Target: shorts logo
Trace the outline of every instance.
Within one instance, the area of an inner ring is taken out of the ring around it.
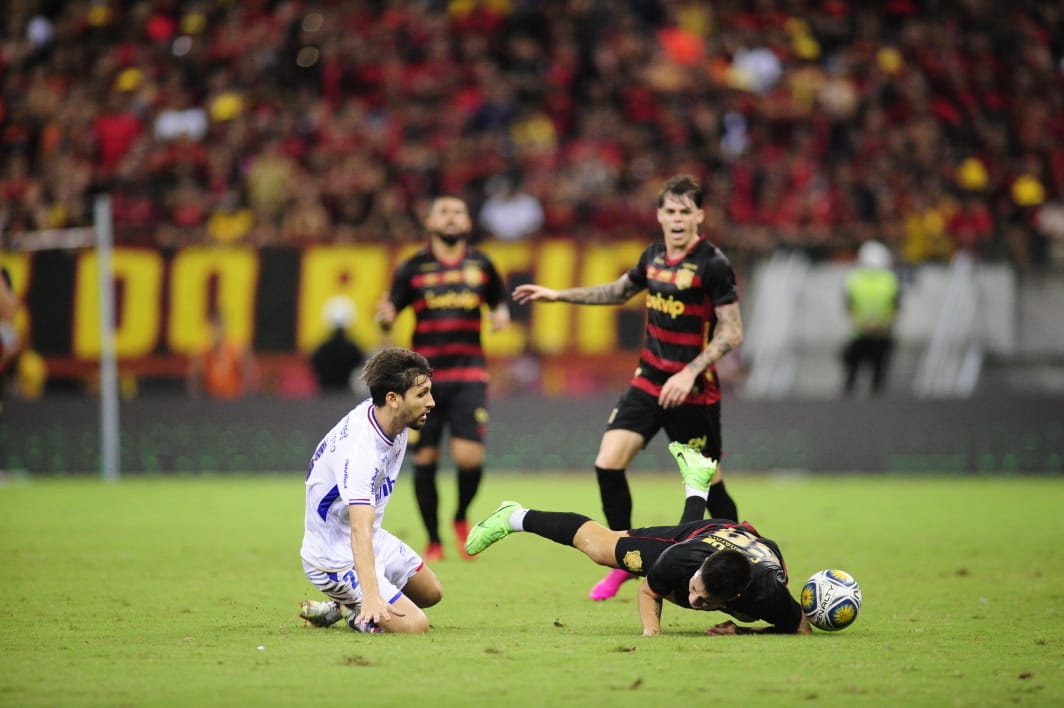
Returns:
[[[640,551],[636,550],[626,552],[623,561],[625,568],[634,573],[640,573],[643,569],[643,560]]]
[[[707,444],[707,436],[702,436],[700,437],[692,438],[687,441],[687,444],[701,451],[704,451]]]

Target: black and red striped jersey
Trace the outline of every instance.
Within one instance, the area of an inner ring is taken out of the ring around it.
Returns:
[[[408,306],[413,308],[416,320],[411,348],[426,357],[432,366],[434,382],[461,381],[487,381],[486,360],[481,339],[483,305],[493,309],[502,302],[506,293],[505,283],[487,256],[472,247],[467,248],[464,256],[453,262],[440,262],[426,246],[396,268],[389,297],[398,312]]]
[[[780,547],[772,540],[759,536],[749,524],[721,523],[721,520],[706,520],[676,527],[678,531],[700,526],[684,540],[667,548],[654,560],[646,575],[648,586],[656,593],[664,597],[671,597],[680,607],[689,607],[689,583],[706,558],[721,550],[733,550],[745,555],[750,562],[752,575],[749,585],[739,596],[725,602],[721,610],[744,622],[763,620],[774,626],[780,633],[792,633],[798,631],[802,615],[801,607],[789,592],[786,567]]]
[[[646,289],[647,327],[639,365],[630,384],[657,397],[667,379],[679,371],[703,351],[712,337],[717,322],[715,307],[737,302],[736,279],[729,262],[722,252],[703,237],[679,260],[671,261],[667,258],[665,243],[657,241],[644,250],[637,265],[626,273],[632,282]],[[719,401],[721,397],[715,366],[711,366],[697,381],[684,403],[708,405]]]

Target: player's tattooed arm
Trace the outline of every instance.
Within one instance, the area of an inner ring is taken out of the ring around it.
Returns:
[[[559,291],[558,296],[559,301],[579,304],[600,305],[610,305],[623,303],[642,290],[641,286],[634,284],[626,274],[612,282],[593,286],[572,288]]]
[[[700,373],[719,360],[729,352],[739,347],[743,340],[743,328],[739,304],[736,302],[716,308],[717,321],[713,336],[704,350],[686,366],[696,373]]]

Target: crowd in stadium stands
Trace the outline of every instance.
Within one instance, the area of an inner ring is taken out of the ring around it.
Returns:
[[[417,241],[426,197],[443,192],[461,195],[476,209],[507,189],[522,196],[524,226],[499,238],[567,236],[588,240],[651,236],[657,229],[652,203],[663,178],[686,171],[705,181],[710,205],[707,232],[739,266],[778,247],[802,248],[821,258],[846,257],[871,236],[888,244],[903,264],[946,260],[958,248],[1032,267],[1064,260],[1064,5],[1052,2],[977,0],[718,0],[87,0],[8,0],[0,33],[0,216],[4,247],[17,247],[28,232],[91,224],[95,193],[111,193],[117,243],[174,246],[205,243],[263,245]]]

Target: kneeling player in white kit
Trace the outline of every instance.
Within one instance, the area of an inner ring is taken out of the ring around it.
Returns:
[[[411,547],[381,527],[383,515],[394,489],[407,446],[408,428],[420,429],[435,405],[431,392],[431,368],[423,355],[395,347],[379,351],[365,364],[362,376],[372,395],[347,414],[325,436],[316,448],[306,475],[305,529],[300,556],[307,576],[330,600],[301,602],[301,617],[315,626],[330,626],[345,616],[350,627],[363,632],[419,633],[429,630],[429,621],[422,609],[439,603],[443,592],[437,577]]]

